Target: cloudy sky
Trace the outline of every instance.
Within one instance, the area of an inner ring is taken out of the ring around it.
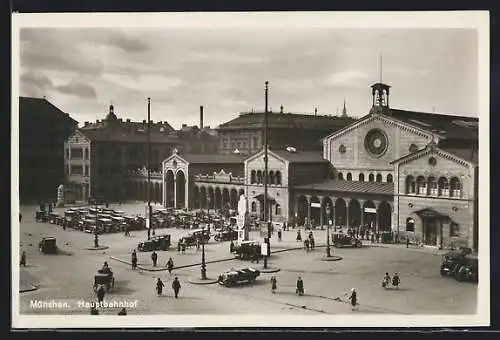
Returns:
[[[237,116],[239,112],[264,109],[264,81],[270,81],[270,107],[277,112],[282,104],[286,111],[313,113],[316,106],[320,114],[337,114],[345,97],[349,114],[361,116],[367,113],[371,104],[370,85],[379,80],[379,55],[383,56],[383,81],[392,86],[390,105],[394,108],[477,116],[478,54],[476,31],[463,29],[405,29],[383,30],[378,29],[290,28],[243,29],[109,28],[22,28],[20,32],[20,92],[22,96],[45,97],[81,123],[104,118],[111,101],[118,117],[142,121],[147,115],[147,96],[152,100],[152,119],[167,121],[177,128],[183,123],[198,124],[199,106],[205,105],[205,125],[216,126]]]

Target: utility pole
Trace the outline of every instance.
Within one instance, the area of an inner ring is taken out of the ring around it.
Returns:
[[[148,97],[148,107],[147,130],[147,138],[148,148],[147,171],[148,176],[147,185],[147,211],[146,220],[148,231],[148,241],[151,237],[151,192],[150,194],[151,188],[151,130],[150,107],[150,97]]]
[[[270,253],[270,226],[268,212],[268,187],[267,189],[268,181],[268,86],[269,82],[267,80],[265,83],[265,101],[264,124],[264,196],[263,200],[264,208],[264,221],[267,226],[267,236],[264,240],[267,245],[267,252],[264,258],[264,268],[268,269],[267,268],[268,256]]]

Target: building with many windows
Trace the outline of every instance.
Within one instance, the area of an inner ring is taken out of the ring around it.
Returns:
[[[78,127],[78,122],[44,98],[19,97],[19,193],[21,201],[46,199],[55,200],[58,186],[64,182],[64,161],[63,146],[66,139]]]

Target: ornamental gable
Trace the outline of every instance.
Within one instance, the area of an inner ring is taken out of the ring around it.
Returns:
[[[77,130],[75,130],[70,136],[66,142],[72,145],[75,144],[86,144],[90,143],[90,141],[84,134]]]
[[[166,169],[170,169],[185,168],[185,167],[188,163],[187,161],[182,158],[177,154],[175,154],[163,161],[163,168]]]

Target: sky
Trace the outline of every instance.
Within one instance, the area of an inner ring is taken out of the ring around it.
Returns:
[[[20,95],[45,98],[81,123],[104,118],[111,102],[119,118],[141,121],[147,117],[147,97],[151,97],[151,120],[167,121],[177,129],[183,124],[199,125],[199,106],[204,105],[204,124],[215,127],[238,116],[239,112],[264,111],[264,83],[269,80],[269,107],[276,113],[282,104],[285,111],[313,114],[316,107],[319,114],[340,114],[345,98],[348,114],[359,117],[367,114],[371,106],[371,85],[380,80],[380,60],[382,55],[382,80],[391,86],[390,105],[394,108],[478,117],[478,33],[472,29],[378,29],[300,28],[191,28],[21,28],[20,33]]]

